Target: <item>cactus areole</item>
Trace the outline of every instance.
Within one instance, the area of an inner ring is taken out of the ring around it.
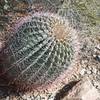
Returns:
[[[67,72],[71,67],[73,70],[73,64],[77,58],[79,49],[78,38],[77,32],[71,27],[66,19],[60,16],[55,14],[47,13],[41,12],[43,13],[35,13],[29,16],[27,16],[23,18],[14,26],[13,31],[14,34],[11,36],[5,45],[5,47],[0,54],[4,60],[4,61],[1,62],[0,66],[2,70],[1,76],[5,75],[8,79],[10,84],[15,84],[18,90],[22,89],[22,90],[26,89],[33,90],[41,88],[42,91],[42,89],[46,89],[53,88],[53,85],[57,85],[62,82],[65,77],[65,75],[67,79]],[[50,86],[51,83],[51,88]]]

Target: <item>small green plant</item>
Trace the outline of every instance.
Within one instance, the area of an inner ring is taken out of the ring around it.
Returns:
[[[7,74],[10,79],[11,77],[11,81],[15,82],[24,83],[30,85],[32,84],[37,85],[41,85],[45,83],[47,83],[56,79],[62,73],[69,68],[71,64],[72,64],[78,48],[77,46],[78,44],[77,38],[77,34],[75,30],[70,27],[68,22],[62,17],[49,13],[45,13],[41,12],[43,13],[35,13],[31,16],[28,16],[24,18],[16,25],[15,24],[14,33],[12,37],[11,37],[7,43],[5,48],[3,51],[3,58],[5,54],[5,63],[2,64],[4,71],[3,75],[4,74]]]

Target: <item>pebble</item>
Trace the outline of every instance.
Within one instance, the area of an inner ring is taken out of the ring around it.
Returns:
[[[82,69],[80,72],[81,75],[83,76],[85,74],[86,70],[87,69]]]

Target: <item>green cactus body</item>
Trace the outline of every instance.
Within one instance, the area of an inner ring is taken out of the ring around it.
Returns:
[[[77,54],[78,48],[77,34],[75,30],[70,27],[68,22],[62,17],[49,13],[34,13],[33,15],[23,18],[20,22],[15,25],[14,30],[14,35],[10,38],[2,52],[2,57],[5,57],[5,60],[2,65],[2,69],[4,70],[3,74],[7,74],[7,75],[11,80],[11,82],[18,84],[24,84],[30,86],[37,86],[37,87],[42,85],[45,84],[45,85],[51,82],[51,83],[65,71],[68,70],[68,69],[73,62]]]

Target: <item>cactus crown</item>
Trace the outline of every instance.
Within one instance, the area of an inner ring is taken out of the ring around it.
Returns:
[[[15,33],[9,40],[4,51],[5,56],[6,54],[6,62],[9,62],[4,64],[3,63],[3,67],[6,71],[4,72],[7,73],[9,77],[10,77],[15,81],[24,82],[30,84],[42,84],[47,83],[56,79],[62,72],[68,68],[74,58],[74,54],[75,52],[73,42],[74,41],[72,35],[74,32],[72,34],[70,27],[69,27],[67,22],[62,18],[52,14],[48,13],[37,13],[30,16],[32,17],[28,16],[24,19],[15,27],[17,31]]]

